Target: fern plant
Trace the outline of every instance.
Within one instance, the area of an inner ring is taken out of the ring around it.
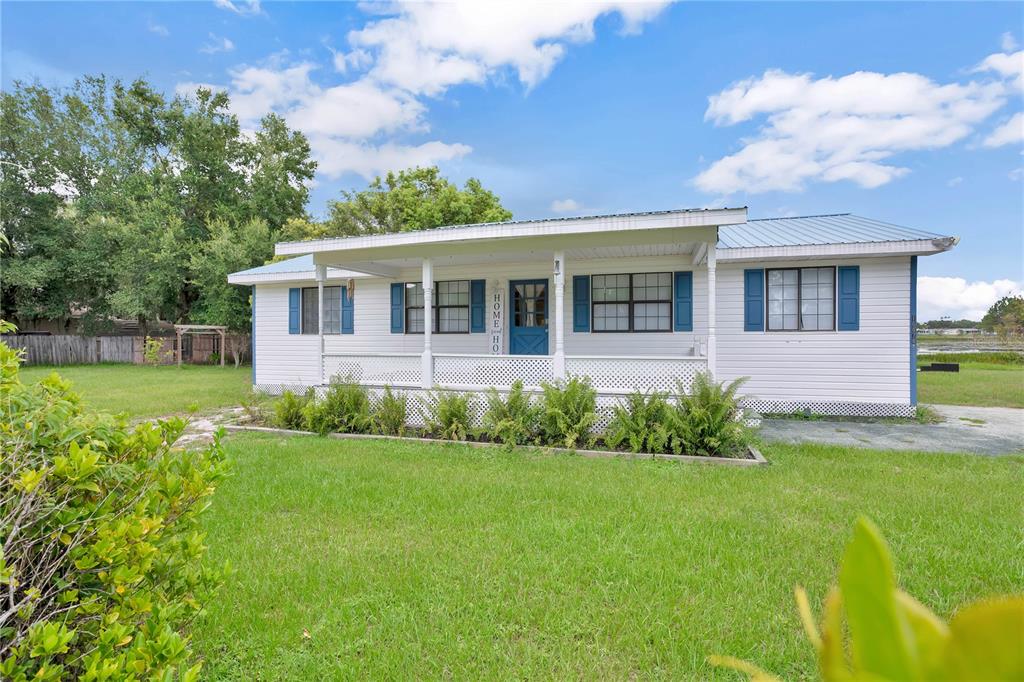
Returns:
[[[573,377],[568,380],[542,384],[543,394],[540,407],[540,429],[542,441],[550,445],[572,448],[589,446],[593,441],[591,430],[597,421],[596,406],[596,391],[592,387],[588,378]]]
[[[487,393],[487,409],[482,418],[484,429],[493,439],[510,447],[528,443],[536,438],[540,411],[531,396],[524,390],[522,380],[515,380],[507,396],[503,398],[493,386]]]
[[[669,411],[668,427],[672,451],[676,454],[728,457],[738,455],[752,440],[751,430],[744,423],[737,393],[745,378],[741,378],[726,384],[718,384],[709,373],[700,373],[694,378],[690,392],[686,393],[680,383],[676,399],[675,409]]]
[[[397,394],[392,391],[390,386],[386,386],[379,405],[372,415],[372,429],[376,434],[400,436],[404,435],[406,428],[407,404],[407,397],[403,394]]]
[[[429,395],[426,409],[420,411],[426,426],[427,432],[434,437],[446,440],[462,441],[466,440],[471,432],[471,400],[469,395],[455,392],[443,391],[436,391]]]
[[[370,430],[371,422],[371,407],[366,388],[349,380],[332,381],[323,399],[309,402],[303,411],[307,428],[322,435],[333,432],[340,433],[364,433]]]
[[[272,422],[277,428],[292,429],[305,429],[305,421],[304,410],[311,400],[311,390],[302,395],[298,395],[290,390],[285,390],[279,399],[274,402]]]
[[[631,452],[638,453],[642,452],[657,453],[666,451],[670,443],[671,437],[668,424],[672,407],[668,403],[664,394],[656,392],[648,394],[637,391],[627,396],[623,403],[616,404],[613,408],[613,416],[605,432],[605,439],[609,447],[617,449],[624,444]]]

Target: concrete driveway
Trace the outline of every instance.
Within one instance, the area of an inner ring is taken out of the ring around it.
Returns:
[[[763,419],[760,431],[761,436],[767,441],[794,443],[822,443],[865,448],[944,452],[959,452],[983,455],[997,455],[1024,452],[1024,410],[1020,409],[931,405],[945,420],[939,424],[895,424]]]

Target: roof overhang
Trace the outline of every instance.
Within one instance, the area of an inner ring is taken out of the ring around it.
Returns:
[[[305,282],[316,282],[315,268],[308,271],[299,271],[268,273],[249,273],[241,272],[228,274],[228,283],[242,285],[270,284],[292,282],[300,283]],[[327,268],[326,279],[333,280],[359,278],[373,276],[369,274],[334,268]]]
[[[944,237],[932,239],[880,242],[778,246],[767,246],[732,248],[719,248],[716,255],[718,261],[740,262],[752,262],[770,260],[808,260],[813,259],[869,256],[874,257],[897,256],[926,256],[948,251],[958,243],[959,237]]]
[[[278,243],[274,252],[278,255],[298,255],[313,254],[316,264],[336,264],[350,267],[354,264],[378,263],[382,261],[457,255],[486,254],[495,251],[508,252],[565,249],[580,245],[580,239],[586,237],[588,247],[659,243],[677,241],[707,241],[717,239],[717,226],[744,223],[747,218],[745,208],[664,212],[660,213],[486,224],[389,234]]]

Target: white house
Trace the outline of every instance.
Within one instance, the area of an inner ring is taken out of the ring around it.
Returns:
[[[229,282],[253,287],[253,385],[267,392],[324,385],[333,377],[348,377],[375,389],[388,385],[415,393],[434,388],[473,391],[507,388],[518,378],[528,387],[571,375],[589,376],[604,405],[633,390],[675,390],[678,381],[687,386],[696,372],[709,371],[719,380],[749,377],[743,390],[749,406],[762,412],[810,411],[829,414],[912,415],[915,407],[916,258],[952,249],[957,239],[847,214],[748,221],[746,208],[707,210],[682,210],[470,225],[415,232],[279,243],[275,253],[295,258],[229,275]]]

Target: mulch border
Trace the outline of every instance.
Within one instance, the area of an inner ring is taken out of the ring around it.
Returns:
[[[548,453],[562,453],[579,455],[590,458],[609,458],[624,457],[634,459],[656,459],[688,463],[711,464],[744,467],[769,465],[769,463],[755,446],[748,446],[749,458],[732,458],[666,454],[637,453],[603,450],[571,449],[543,446],[526,445],[517,447]],[[504,444],[476,441],[451,441],[427,438],[394,436],[367,434],[353,434],[331,433],[326,437],[349,440],[387,440],[475,447],[505,448]],[[237,424],[223,425],[228,432],[259,432],[290,436],[305,435],[318,435],[314,432]]]

